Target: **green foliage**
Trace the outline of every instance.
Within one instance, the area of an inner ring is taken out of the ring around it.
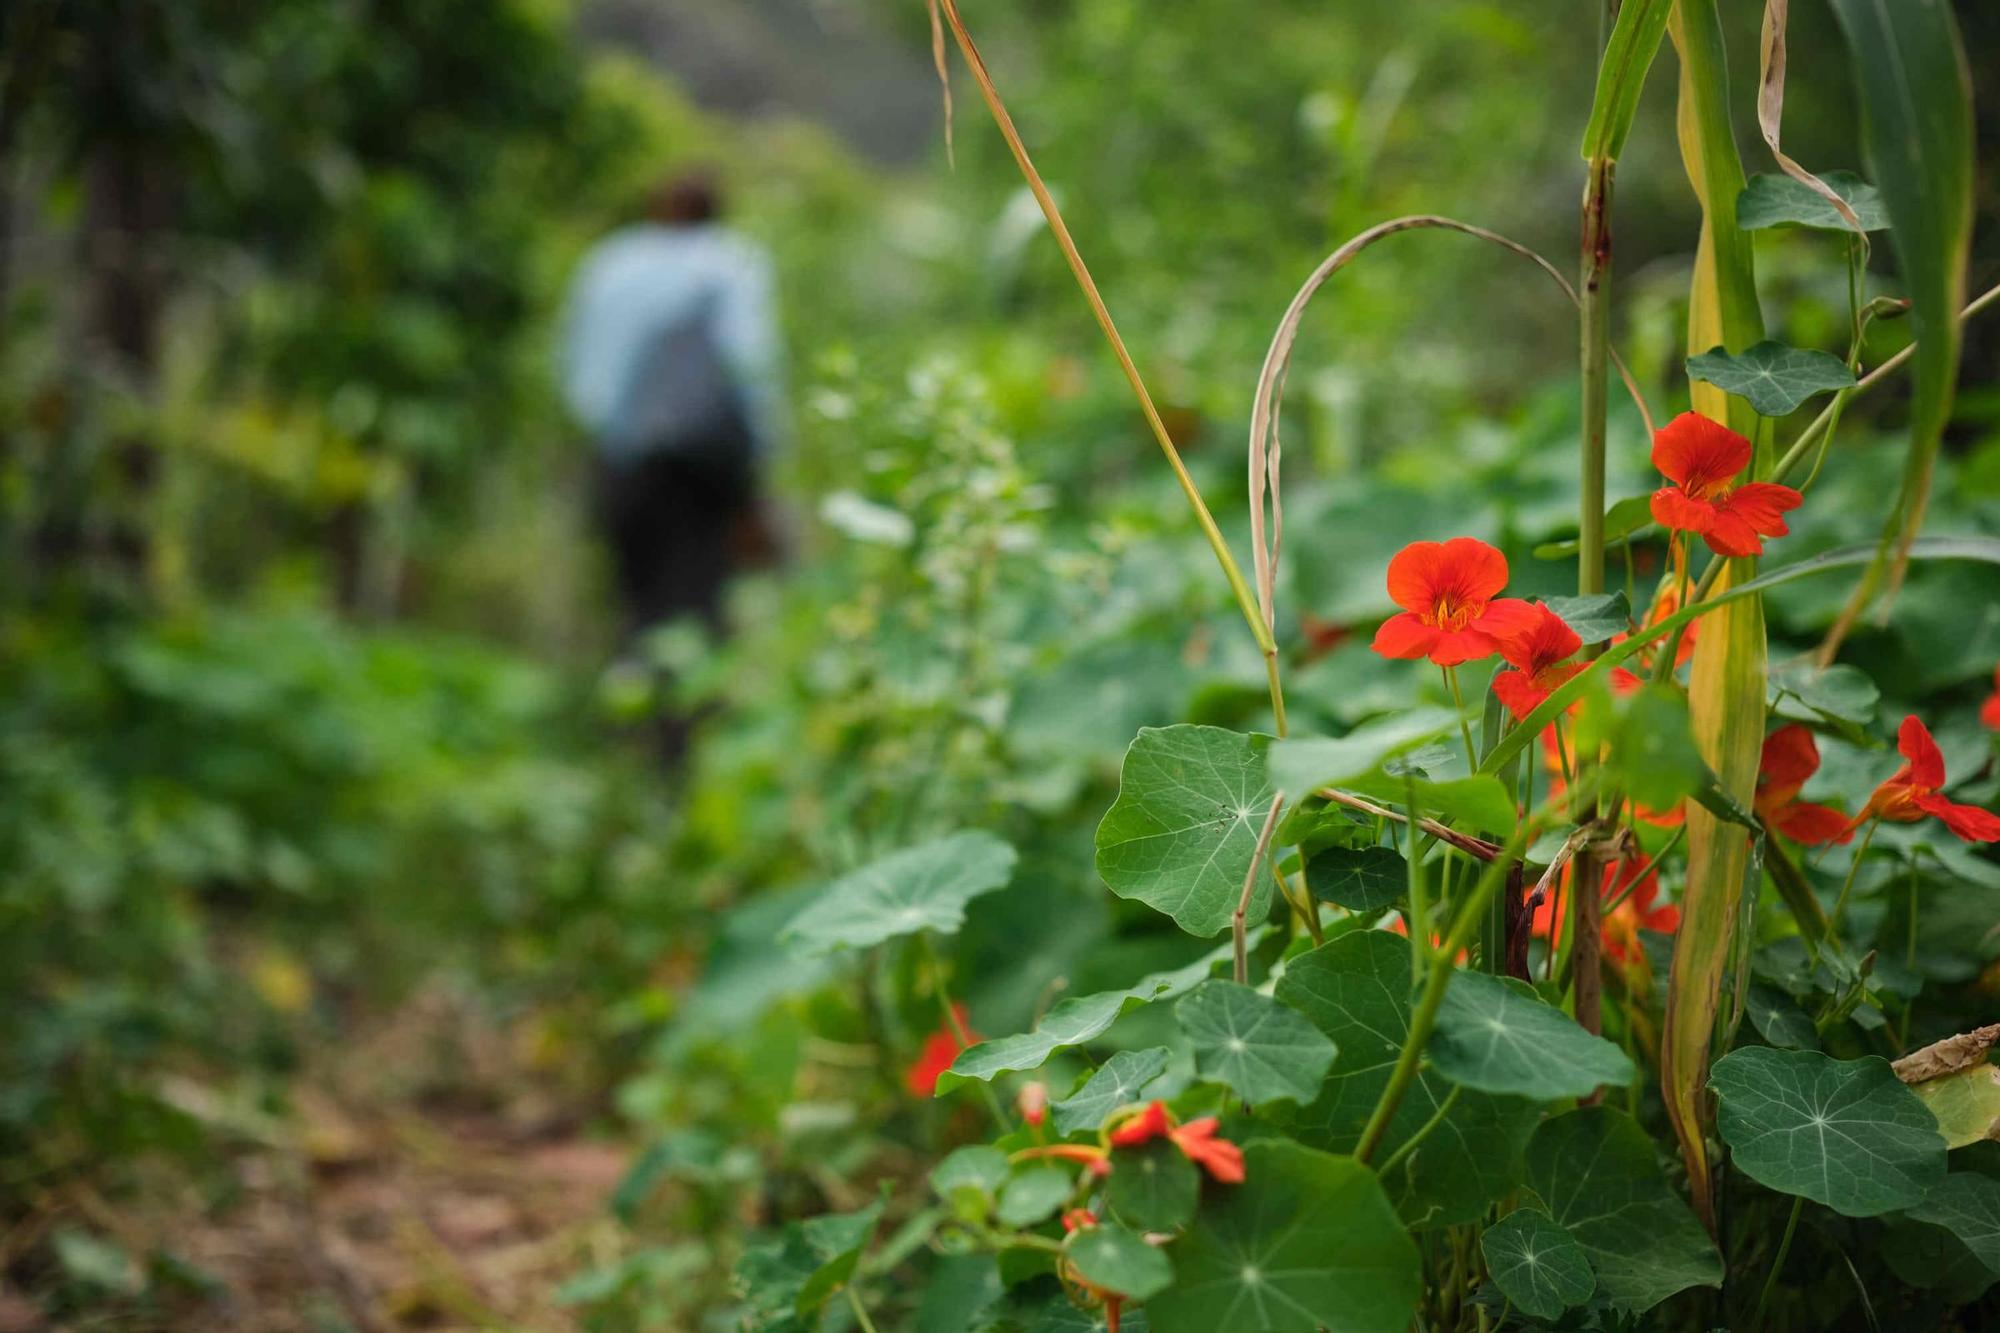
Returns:
[[[1259,1104],[1277,1100],[1312,1101],[1336,1053],[1333,1043],[1295,1010],[1235,982],[1208,980],[1181,998],[1175,1006],[1176,1017],[1193,1050],[1198,1076],[1229,1088],[1248,1103]]]
[[[1793,348],[1767,339],[1733,354],[1719,346],[1686,360],[1689,378],[1712,383],[1726,392],[1744,399],[1761,417],[1786,417],[1817,395],[1851,387],[1856,382],[1853,372],[1838,358],[1818,350]]]
[[[1791,176],[1774,173],[1751,175],[1737,201],[1737,224],[1743,231],[1792,226],[1838,231],[1852,231],[1851,226],[1821,194]],[[1887,230],[1890,222],[1879,191],[1849,171],[1820,172],[1818,178],[1852,208],[1865,231]]]
[[[1541,1000],[1525,982],[1468,972],[1446,992],[1436,1029],[1427,1048],[1433,1066],[1449,1082],[1478,1091],[1551,1101],[1566,1097],[1586,1097],[1603,1085],[1625,1085],[1636,1077],[1636,1067],[1616,1046],[1584,1030],[1574,1020]]]
[[[1596,1289],[1596,1280],[1580,1245],[1568,1231],[1535,1208],[1515,1209],[1481,1234],[1481,1249],[1496,1287],[1525,1314],[1547,1320],[1560,1316],[1564,1310],[1585,1303]]]
[[[1016,857],[1013,848],[988,833],[963,832],[897,852],[854,871],[826,886],[779,933],[780,943],[797,941],[807,955],[838,947],[865,948],[924,930],[950,936],[964,924],[966,905],[975,898],[1002,888],[1013,873]]]

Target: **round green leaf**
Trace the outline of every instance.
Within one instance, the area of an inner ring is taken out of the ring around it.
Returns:
[[[1611,593],[1572,597],[1554,597],[1545,599],[1544,604],[1561,619],[1587,644],[1603,642],[1628,630],[1630,621],[1630,609],[1625,593],[1621,590]],[[1641,523],[1650,516],[1649,501],[1642,501],[1636,508]]]
[[[1150,1309],[1156,1333],[1398,1333],[1408,1326],[1421,1292],[1418,1253],[1371,1170],[1349,1159],[1318,1152],[1288,1141],[1258,1140],[1245,1145],[1246,1181],[1214,1195],[1174,1251],[1177,1281]]]
[[[1112,1333],[1105,1308],[1084,1309],[1077,1306],[1066,1296],[1059,1296],[1048,1304],[1027,1328],[1029,1333]],[[1145,1306],[1132,1306],[1122,1310],[1118,1333],[1149,1333],[1150,1327]]]
[[[1824,230],[1852,231],[1852,227],[1827,200],[1804,183],[1782,174],[1754,174],[1737,197],[1738,228],[1748,231],[1788,225]],[[1852,208],[1865,231],[1885,230],[1890,224],[1879,191],[1851,171],[1828,171],[1818,177]]]
[[[780,932],[780,940],[796,941],[804,954],[816,954],[841,946],[863,948],[924,930],[951,935],[961,928],[968,901],[1004,886],[1011,877],[1017,857],[1012,847],[987,832],[963,832],[891,854],[833,881]]]
[[[1569,1232],[1538,1210],[1523,1208],[1509,1214],[1481,1235],[1481,1248],[1493,1281],[1521,1312],[1542,1319],[1553,1319],[1570,1307],[1584,1303],[1594,1291],[1597,1283],[1582,1249]]]
[[[1200,1178],[1196,1167],[1173,1142],[1162,1137],[1134,1147],[1114,1149],[1106,1190],[1110,1207],[1120,1222],[1142,1231],[1170,1231],[1183,1225],[1193,1216],[1200,1194]]]
[[[1065,1135],[1082,1130],[1099,1128],[1114,1110],[1139,1100],[1145,1087],[1165,1072],[1171,1055],[1165,1047],[1116,1052],[1070,1096],[1051,1105],[1056,1131]]]
[[[959,1215],[983,1218],[1001,1187],[1007,1180],[1010,1169],[1006,1154],[996,1147],[981,1144],[958,1148],[942,1160],[930,1173],[931,1186],[940,1197],[950,1203]]]
[[[1029,1168],[1010,1178],[1001,1189],[996,1216],[1005,1225],[1016,1228],[1033,1225],[1053,1215],[1076,1189],[1076,1175],[1073,1169],[1056,1166],[1040,1166]]]
[[[1118,796],[1096,830],[1097,872],[1116,895],[1141,901],[1171,916],[1187,933],[1207,938],[1230,926],[1273,794],[1264,776],[1264,753],[1270,738],[1206,726],[1142,728],[1124,756]],[[1267,911],[1273,886],[1261,875],[1253,888],[1250,916],[1260,917]]]
[[[1735,1165],[1757,1182],[1782,1193],[1802,1195],[1848,1216],[1869,1216],[1918,1204],[1945,1178],[1946,1144],[1929,1109],[1878,1056],[1842,1062],[1819,1052],[1750,1047],[1733,1051],[1715,1064],[1708,1084],[1719,1098],[1718,1127]]]
[[[1548,1206],[1552,1217],[1577,1241],[1597,1278],[1599,1293],[1614,1306],[1629,1313],[1642,1312],[1689,1286],[1721,1284],[1723,1271],[1720,1256],[1696,1218],[1663,1178],[1650,1137],[1626,1114],[1602,1106],[1581,1108],[1547,1120],[1537,1129],[1526,1153],[1527,1182]]]
[[[1113,1223],[1102,1223],[1072,1232],[1064,1243],[1064,1252],[1075,1272],[1093,1286],[1134,1299],[1144,1299],[1157,1293],[1173,1282],[1173,1267],[1165,1254],[1130,1231]]]
[[[1732,355],[1720,346],[1687,359],[1686,367],[1689,378],[1713,383],[1726,392],[1745,399],[1759,415],[1774,418],[1788,416],[1810,398],[1822,393],[1854,386],[1854,373],[1838,358],[1822,351],[1793,348],[1768,339]]]
[[[1199,1077],[1226,1085],[1252,1105],[1286,1099],[1307,1103],[1313,1100],[1336,1053],[1335,1044],[1299,1012],[1248,987],[1230,981],[1210,980],[1193,989],[1176,1004],[1175,1015],[1193,1047]]]
[[[1746,1012],[1757,1032],[1772,1046],[1789,1049],[1819,1049],[1818,1031],[1810,1016],[1779,987],[1760,981],[1751,983],[1746,994]]]
[[[1295,1132],[1313,1146],[1351,1152],[1389,1078],[1410,1024],[1411,954],[1405,939],[1377,930],[1351,933],[1291,960],[1276,987],[1278,996],[1334,1039],[1338,1052],[1319,1097],[1291,1118]],[[1533,1104],[1521,1099],[1464,1090],[1423,1140],[1381,1183],[1407,1222],[1414,1226],[1456,1225],[1478,1220],[1489,1203],[1519,1182],[1520,1155],[1538,1116]],[[1424,1068],[1392,1118],[1379,1151],[1385,1159],[1435,1116],[1454,1089],[1436,1070]]]
[[[1520,1095],[1544,1101],[1588,1095],[1602,1085],[1625,1086],[1637,1075],[1631,1060],[1616,1045],[1586,1031],[1567,1015],[1545,1003],[1522,981],[1469,971],[1457,974],[1445,994],[1427,1052],[1438,1073],[1461,1086],[1491,1093]]]
[[[2000,1139],[2000,1066],[1983,1062],[1944,1076],[1912,1085],[1912,1089],[1932,1112],[1950,1149],[1989,1139]]]
[[[1377,846],[1361,848],[1330,847],[1317,852],[1307,860],[1305,871],[1307,887],[1313,897],[1358,912],[1376,912],[1398,902],[1408,887],[1408,869],[1406,859],[1391,848]]]
[[[1988,1269],[2000,1275],[2000,1180],[1977,1172],[1960,1171],[1949,1173],[1927,1199],[1906,1213],[1909,1218],[1943,1227],[1952,1232]]]

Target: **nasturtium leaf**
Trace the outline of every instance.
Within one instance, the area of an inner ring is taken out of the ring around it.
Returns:
[[[1799,1005],[1779,987],[1760,981],[1750,983],[1746,995],[1746,1010],[1753,1027],[1772,1046],[1787,1049],[1819,1049],[1820,1044],[1815,1024]]]
[[[1001,1073],[1038,1069],[1056,1050],[1086,1042],[1102,1033],[1129,1008],[1181,994],[1205,979],[1213,967],[1231,956],[1233,945],[1226,943],[1180,969],[1149,975],[1130,988],[1071,998],[1054,1005],[1031,1032],[977,1043],[961,1052],[952,1065],[938,1080],[936,1091],[940,1096],[967,1079],[987,1081]],[[1262,927],[1251,934],[1261,938]]]
[[[1085,1309],[1076,1305],[1066,1296],[1059,1296],[1048,1304],[1026,1328],[1028,1333],[1113,1333],[1105,1307]],[[1146,1306],[1128,1306],[1122,1310],[1117,1333],[1151,1333]],[[992,1333],[1013,1333],[1020,1325],[1010,1323],[993,1326]]]
[[[1519,1311],[1539,1319],[1554,1319],[1566,1309],[1589,1300],[1597,1284],[1581,1246],[1570,1233],[1545,1214],[1532,1208],[1519,1208],[1485,1230],[1481,1236],[1481,1249],[1494,1282]]]
[[[1630,629],[1630,609],[1624,592],[1620,590],[1612,593],[1570,597],[1553,597],[1545,600],[1546,606],[1561,619],[1587,644],[1603,642]]]
[[[1721,347],[1687,358],[1686,367],[1689,378],[1712,383],[1726,392],[1745,399],[1759,415],[1774,418],[1786,417],[1815,395],[1854,386],[1854,373],[1839,358],[1818,350],[1800,349],[1765,339],[1734,355]]]
[[[1717,1125],[1735,1166],[1762,1185],[1782,1193],[1802,1195],[1846,1215],[1864,1217],[1915,1205],[1945,1177],[1946,1144],[1930,1111],[1879,1056],[1842,1061],[1818,1052],[1749,1047],[1733,1051],[1715,1064],[1708,1084],[1719,1099]]]
[[[1076,1274],[1098,1288],[1134,1299],[1145,1299],[1167,1287],[1174,1279],[1173,1267],[1166,1254],[1126,1228],[1107,1222],[1073,1231],[1064,1242],[1065,1255]]]
[[[1335,1044],[1299,1012],[1242,984],[1210,979],[1184,996],[1175,1006],[1176,1019],[1192,1044],[1199,1077],[1224,1084],[1252,1105],[1288,1099],[1308,1104],[1316,1095],[1335,1054]]]
[[[1577,1240],[1598,1280],[1598,1293],[1613,1306],[1630,1313],[1641,1313],[1687,1287],[1720,1284],[1723,1272],[1720,1256],[1689,1208],[1670,1188],[1660,1170],[1652,1140],[1630,1116],[1601,1106],[1577,1109],[1549,1119],[1537,1129],[1526,1151],[1527,1182],[1548,1206],[1552,1217]]]
[[[1410,1025],[1411,964],[1409,942],[1383,930],[1352,932],[1291,960],[1275,989],[1280,1000],[1296,1008],[1336,1042],[1337,1054],[1319,1098],[1292,1117],[1294,1132],[1313,1146],[1351,1152],[1389,1079]],[[1458,1225],[1478,1219],[1490,1203],[1519,1182],[1520,1155],[1538,1116],[1534,1104],[1521,1099],[1463,1090],[1434,1130],[1381,1182],[1403,1217],[1413,1226]],[[1378,1151],[1384,1160],[1426,1125],[1454,1090],[1435,1069],[1422,1069],[1393,1117]]]
[[[934,1167],[929,1178],[934,1191],[953,1206],[960,1215],[984,1216],[1009,1175],[1010,1169],[1006,1154],[995,1146],[981,1144],[961,1147],[953,1151]]]
[[[1823,230],[1852,231],[1852,227],[1829,202],[1803,182],[1781,174],[1753,174],[1737,197],[1738,228],[1747,231],[1789,225]],[[1890,222],[1878,191],[1851,171],[1828,171],[1818,177],[1851,207],[1865,231],[1884,230]]]
[[[776,1238],[747,1248],[735,1271],[736,1286],[745,1298],[751,1328],[792,1329],[792,1316],[813,1315],[852,1275],[883,1211],[880,1202],[853,1213],[828,1215],[788,1224]]]
[[[1860,724],[1873,721],[1880,697],[1880,690],[1867,675],[1853,666],[1837,664],[1822,668],[1807,660],[1772,666],[1769,677],[1769,699],[1774,705],[1784,695],[1792,696],[1808,709],[1829,718]]]
[[[1943,1076],[1912,1085],[1912,1089],[1932,1112],[1949,1148],[1957,1148],[1988,1139],[2000,1139],[2000,1066],[1983,1062]]]
[[[1151,1309],[1157,1333],[1286,1333],[1399,1333],[1408,1326],[1421,1292],[1418,1253],[1371,1170],[1357,1162],[1282,1140],[1255,1140],[1244,1146],[1246,1181],[1217,1193],[1200,1212],[1188,1234],[1173,1247],[1178,1279]]]
[[[1480,774],[1444,780],[1414,779],[1413,786],[1423,816],[1452,823],[1469,832],[1485,832],[1504,837],[1512,834],[1518,816],[1513,798],[1495,776]],[[1341,783],[1342,788],[1368,797],[1387,807],[1400,809],[1407,804],[1412,780],[1387,774],[1373,774]]]
[[[840,946],[863,948],[924,930],[942,934],[956,933],[963,924],[967,902],[1004,886],[1012,876],[1017,855],[1007,843],[987,833],[968,830],[891,854],[834,880],[780,932],[780,940],[794,940],[802,953],[815,954]]]
[[[1649,809],[1666,810],[1700,789],[1710,772],[1693,740],[1687,704],[1676,690],[1663,686],[1650,686],[1624,699],[1601,692],[1587,699],[1577,729],[1576,747],[1587,754],[1601,745],[1608,749],[1609,777],[1636,802]]]
[[[1076,1174],[1072,1168],[1054,1165],[1031,1166],[1008,1179],[1000,1192],[997,1213],[998,1219],[1006,1226],[1017,1228],[1033,1225],[1053,1215],[1075,1190]]]
[[[1331,847],[1313,854],[1304,865],[1307,888],[1313,897],[1358,912],[1377,912],[1399,901],[1408,886],[1408,866],[1404,857],[1391,848],[1375,846],[1360,848]]]
[[[1111,1174],[1106,1180],[1106,1194],[1110,1208],[1119,1221],[1142,1232],[1173,1230],[1185,1224],[1195,1212],[1200,1193],[1199,1171],[1176,1144],[1163,1137],[1139,1145],[1113,1149]]]
[[[1465,970],[1456,975],[1445,994],[1426,1054],[1444,1078],[1465,1087],[1495,1094],[1513,1094],[1544,1101],[1586,1096],[1602,1085],[1628,1085],[1638,1071],[1618,1046],[1585,1030],[1570,1017],[1541,1000],[1525,982]]]
[[[1270,738],[1206,726],[1180,725],[1142,729],[1125,755],[1117,797],[1096,831],[1096,868],[1115,894],[1141,901],[1171,916],[1187,933],[1206,938],[1228,927],[1242,891],[1273,794],[1264,774],[1264,755]],[[1249,915],[1260,918],[1268,909],[1272,887],[1268,876],[1256,876]]]
[[[1906,1215],[1912,1219],[1941,1226],[1952,1232],[1988,1269],[2000,1275],[2000,1180],[1976,1171],[1950,1172],[1921,1203],[1908,1209]]]
[[[1053,1103],[1050,1108],[1056,1130],[1065,1135],[1081,1130],[1097,1129],[1114,1110],[1139,1100],[1145,1087],[1165,1072],[1171,1056],[1166,1047],[1116,1052],[1067,1098]]]
[[[1344,784],[1376,771],[1385,760],[1445,734],[1457,726],[1456,714],[1442,709],[1423,708],[1404,711],[1388,719],[1368,723],[1339,738],[1305,738],[1281,740],[1271,745],[1266,762],[1271,785],[1293,799],[1324,786]]]

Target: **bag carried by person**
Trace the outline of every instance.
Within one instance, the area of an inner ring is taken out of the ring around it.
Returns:
[[[617,453],[627,457],[661,453],[726,462],[749,454],[752,436],[741,390],[722,353],[714,331],[714,297],[705,298],[688,316],[659,332],[641,356],[613,419]]]

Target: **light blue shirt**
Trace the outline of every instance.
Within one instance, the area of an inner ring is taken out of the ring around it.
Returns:
[[[718,352],[742,394],[756,450],[768,454],[780,445],[784,432],[781,349],[773,312],[771,266],[763,251],[747,240],[715,224],[672,227],[644,222],[613,233],[588,252],[572,282],[564,315],[559,353],[561,390],[571,412],[608,453],[623,453],[639,447],[616,418],[621,405],[634,401],[630,389],[656,340],[694,316],[704,302],[713,303],[710,328]]]

